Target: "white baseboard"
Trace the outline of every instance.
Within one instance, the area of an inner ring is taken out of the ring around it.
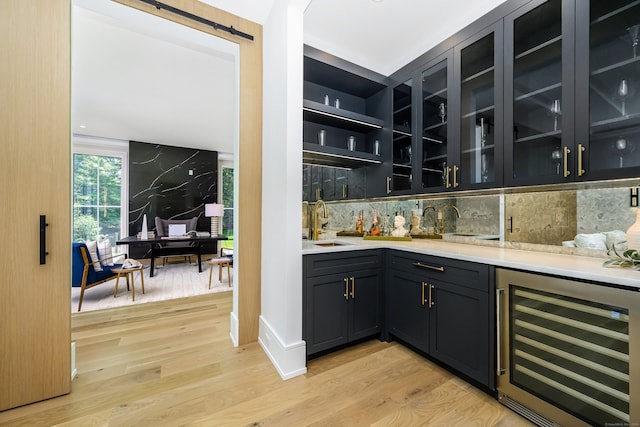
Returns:
[[[76,361],[76,342],[71,342],[71,378],[72,382],[77,376]]]
[[[302,340],[293,344],[288,345],[284,344],[279,336],[262,316],[259,317],[259,343],[277,370],[280,376],[285,380],[307,373],[306,364],[306,343]]]
[[[238,336],[239,332],[238,331],[238,320],[234,312],[230,312],[230,337],[234,347],[238,347],[238,341],[239,343]]]

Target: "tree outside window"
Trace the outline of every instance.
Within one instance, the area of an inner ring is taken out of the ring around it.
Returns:
[[[122,158],[116,157],[81,154],[76,153],[73,157],[73,241],[101,240],[109,238],[113,243],[121,237],[121,196],[122,174]]]
[[[234,203],[233,205],[234,197],[234,168],[222,166],[222,195],[221,199],[224,206],[224,214],[222,221],[223,235],[227,236],[229,240],[223,241],[221,243],[221,247],[232,249],[233,247],[233,241]]]

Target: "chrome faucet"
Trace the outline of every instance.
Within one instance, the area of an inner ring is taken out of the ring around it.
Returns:
[[[444,235],[445,229],[445,222],[444,213],[447,208],[452,208],[456,214],[457,218],[461,217],[460,213],[457,207],[451,204],[448,204],[443,207],[441,211],[442,215],[442,217],[440,227],[440,233]]]
[[[428,206],[424,207],[422,212],[423,222],[425,217],[426,211],[429,211],[427,210],[432,209],[434,213],[433,226],[433,233],[436,233],[437,231],[437,209],[433,206]]]
[[[322,205],[322,219],[328,219],[329,217],[326,205],[324,201],[320,199],[318,199],[315,204],[314,208],[313,219],[313,240],[318,240],[319,234],[323,233],[320,229],[321,225],[322,227],[322,223],[327,221],[321,221],[319,225],[318,222],[319,214],[318,210],[320,205]]]

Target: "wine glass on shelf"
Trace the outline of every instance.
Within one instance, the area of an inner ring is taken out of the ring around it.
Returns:
[[[558,147],[557,149],[553,150],[551,154],[551,157],[552,161],[556,166],[556,174],[559,175],[560,173],[560,164],[562,159],[562,155],[561,151]]]
[[[553,127],[554,132],[558,130],[558,118],[561,114],[560,100],[559,99],[555,99],[551,104],[549,110],[554,119],[554,129]]]
[[[438,109],[438,115],[441,119],[441,123],[444,123],[446,115],[446,106],[444,102],[443,102],[439,104]]]
[[[624,116],[626,115],[626,108],[625,101],[629,94],[629,87],[626,79],[622,79],[619,83],[617,89],[617,95],[618,97],[621,101],[621,115]]]
[[[637,52],[637,48],[639,40],[640,24],[636,24],[636,25],[631,26],[626,29],[631,39],[633,52],[633,58],[636,58]]]
[[[635,149],[635,144],[623,137],[618,137],[613,145],[613,150],[619,157],[619,167],[622,168],[624,167],[624,156],[632,153]]]

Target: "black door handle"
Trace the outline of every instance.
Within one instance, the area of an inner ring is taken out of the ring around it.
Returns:
[[[46,264],[46,256],[49,254],[46,250],[46,228],[48,225],[46,222],[46,215],[40,215],[40,265]]]

